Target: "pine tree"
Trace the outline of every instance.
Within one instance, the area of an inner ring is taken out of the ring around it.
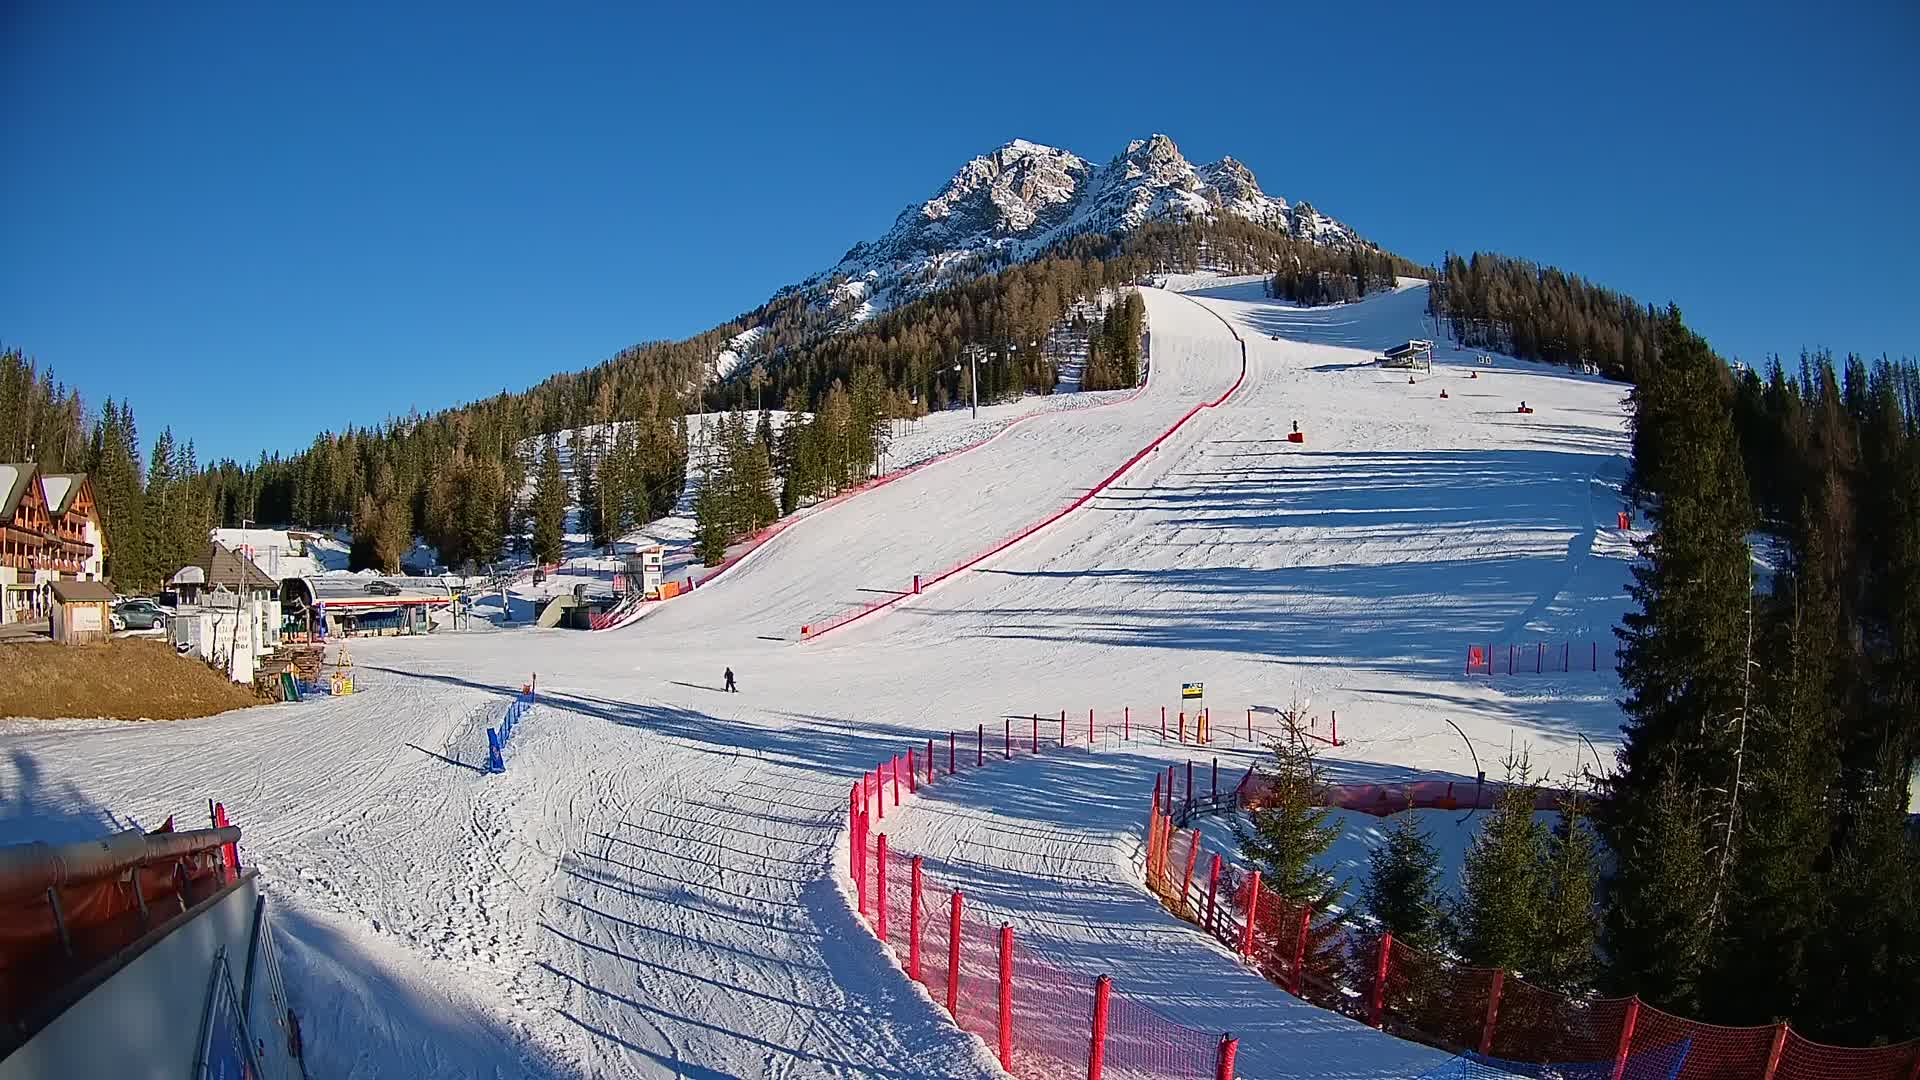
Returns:
[[[1410,806],[1406,812],[1396,815],[1384,843],[1370,852],[1368,876],[1361,893],[1362,906],[1381,928],[1408,946],[1429,951],[1439,948],[1446,935],[1446,919],[1439,892],[1441,869],[1440,854]]]
[[[1618,868],[1612,878],[1604,932],[1609,964],[1607,981],[1615,994],[1637,994],[1663,1009],[1688,1014],[1698,1013],[1701,975],[1707,970],[1714,939],[1710,926],[1713,861],[1710,854],[1720,838],[1711,835],[1704,795],[1668,771],[1643,796],[1646,806],[1615,829],[1609,843]]]
[[[726,488],[729,482],[726,474],[730,471],[724,458],[724,447],[710,445],[700,487],[695,499],[695,553],[704,566],[714,566],[724,561],[726,548],[730,540],[727,522]]]
[[[1642,542],[1630,592],[1641,608],[1624,616],[1621,674],[1627,720],[1619,764],[1599,813],[1604,835],[1618,857],[1610,883],[1609,947],[1618,981],[1636,988],[1634,972],[1643,972],[1647,997],[1665,1008],[1695,999],[1702,970],[1676,966],[1703,962],[1712,933],[1716,891],[1734,857],[1727,843],[1735,803],[1733,782],[1749,708],[1750,557],[1745,537],[1752,513],[1734,432],[1725,367],[1671,307],[1659,325],[1660,361],[1635,389],[1634,441],[1636,482],[1649,499],[1654,532]],[[1706,851],[1714,853],[1704,883],[1672,881],[1662,870]],[[1699,901],[1700,927],[1672,910],[1675,897]],[[1652,844],[1690,844],[1689,853],[1653,852]],[[1699,811],[1691,818],[1657,818],[1683,808]],[[1683,931],[1701,934],[1698,942],[1675,940]]]
[[[567,495],[559,464],[557,439],[551,432],[542,441],[541,457],[533,499],[533,550],[536,561],[543,564],[556,564],[564,557],[564,538]]]
[[[1545,862],[1548,839],[1545,829],[1534,819],[1534,803],[1539,789],[1530,780],[1524,755],[1510,764],[1508,783],[1466,855],[1463,866],[1462,893],[1455,911],[1456,949],[1465,963],[1478,967],[1492,967],[1529,974],[1536,970],[1542,957],[1546,915],[1550,898],[1550,884]]]
[[[739,456],[734,470],[738,493],[741,532],[755,531],[772,523],[779,515],[773,492],[774,480],[768,443],[756,440],[737,446],[735,451]]]
[[[1599,865],[1598,840],[1587,818],[1584,801],[1572,793],[1562,805],[1558,821],[1547,838],[1545,862],[1547,892],[1541,915],[1541,939],[1531,975],[1544,985],[1575,995],[1589,988],[1597,963],[1596,951],[1598,932],[1595,918]]]
[[[1749,810],[1738,819],[1738,856],[1732,868],[1724,929],[1713,952],[1713,966],[1703,991],[1707,1014],[1716,1021],[1741,1024],[1764,1023],[1794,1015],[1808,984],[1809,949],[1829,903],[1820,869],[1836,824],[1827,802],[1839,776],[1828,717],[1834,716],[1832,647],[1841,636],[1821,516],[1808,508],[1801,514],[1800,535],[1787,568],[1775,581],[1775,603],[1785,622],[1764,647],[1768,657],[1758,706],[1750,714],[1749,761],[1741,796]]]
[[[1296,709],[1283,714],[1285,730],[1267,743],[1273,757],[1261,771],[1265,785],[1260,804],[1248,813],[1246,825],[1236,820],[1234,828],[1242,855],[1263,874],[1263,891],[1322,907],[1343,890],[1332,872],[1315,863],[1340,836],[1340,826],[1330,823],[1334,813],[1326,806],[1326,781],[1314,744],[1305,735]]]

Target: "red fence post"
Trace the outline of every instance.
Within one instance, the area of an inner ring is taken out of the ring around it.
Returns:
[[[1253,722],[1253,710],[1249,708],[1246,715],[1247,723],[1247,739],[1250,744],[1254,741]]]
[[[1497,1021],[1498,1011],[1504,985],[1504,969],[1495,969],[1488,992],[1488,1001],[1478,1051],[1483,1057],[1489,1054]]]
[[[922,856],[914,855],[911,862],[909,974],[914,981],[922,981],[921,968],[921,946],[923,919],[923,883]]]
[[[220,846],[220,856],[224,881],[231,882],[237,880],[239,868],[236,842],[228,842]],[[224,828],[230,824],[228,816],[223,803],[214,803],[213,822],[215,828]]]
[[[1337,746],[1341,745],[1337,732],[1337,711],[1330,711],[1330,736],[1332,741],[1332,745]]]
[[[876,933],[884,945],[888,934],[888,835],[882,832],[877,838],[876,895],[877,904]]]
[[[1292,976],[1293,985],[1290,991],[1297,997],[1303,996],[1304,984],[1304,967],[1310,934],[1312,910],[1311,905],[1303,905],[1297,937]]]
[[[1206,923],[1209,932],[1215,932],[1218,888],[1222,872],[1222,856],[1216,852],[1211,859],[1206,914]]]
[[[1011,1068],[1012,1032],[1012,981],[1014,936],[1012,926],[1003,924],[1000,933],[998,1035],[1000,1057],[1003,1067]]]
[[[1212,760],[1211,799],[1217,802],[1219,791],[1218,785],[1219,777],[1219,768],[1218,759],[1216,755]]]
[[[1036,713],[1032,718],[1031,748],[1033,753],[1038,754],[1038,718]]]
[[[1167,736],[1167,722],[1165,705],[1160,707],[1160,732],[1163,742]]]
[[[1096,980],[1088,1070],[1088,1080],[1101,1080],[1103,1071],[1105,1045],[1109,1024],[1111,977],[1103,974]]]
[[[1176,778],[1176,765],[1170,764],[1167,770],[1167,780],[1165,796],[1165,813],[1171,816],[1174,805],[1174,794]]]
[[[956,771],[956,734],[950,730],[949,735],[949,776],[953,775]]]
[[[1089,744],[1090,750],[1096,741],[1095,728],[1095,710],[1090,707],[1089,711],[1088,726]]]
[[[864,845],[861,815],[864,807],[863,782],[854,783],[850,798],[849,837],[849,871],[856,884],[859,912],[863,917],[867,911],[866,889],[861,857]]]
[[[900,760],[899,755],[895,754],[891,761],[893,796],[893,805],[899,807],[901,800],[900,769]]]
[[[1186,782],[1185,797],[1186,805],[1190,810],[1194,800],[1194,777],[1193,773],[1194,765],[1190,758],[1186,765]]]
[[[1003,734],[1005,741],[1005,758],[1010,761],[1011,755],[1010,718],[1003,719],[1004,730]]]
[[[926,776],[926,782],[931,785],[936,777],[936,767],[934,757],[934,739],[928,738],[925,754]]]
[[[1261,887],[1261,872],[1255,869],[1250,878],[1246,908],[1244,913],[1245,919],[1240,946],[1240,952],[1243,957],[1249,957],[1253,954],[1254,938],[1254,929]]]
[[[976,763],[977,767],[984,765],[984,723],[978,726],[977,737],[977,759]]]
[[[875,779],[874,794],[877,811],[876,818],[884,821],[885,801],[885,788],[884,773],[880,767],[876,767],[874,774]]]
[[[1198,829],[1189,830],[1190,840],[1188,856],[1186,862],[1181,898],[1182,906],[1185,907],[1188,903],[1192,888],[1193,875],[1196,867],[1198,854],[1201,846],[1200,833]]]
[[[1123,739],[1130,742],[1130,706],[1123,706]]]
[[[910,747],[907,753],[907,783],[909,794],[917,791],[916,781],[917,771],[916,748]]]
[[[1060,716],[1060,744],[1063,749],[1066,745],[1067,741],[1066,732],[1066,710],[1062,708]]]
[[[1183,744],[1186,742],[1186,717],[1183,709],[1178,713],[1178,741]]]
[[[1216,1080],[1235,1080],[1235,1061],[1237,1054],[1238,1041],[1228,1033],[1222,1036],[1217,1056],[1216,1069]]]
[[[1370,996],[1369,1017],[1368,1023],[1377,1029],[1382,1028],[1386,980],[1388,976],[1392,944],[1392,935],[1390,931],[1382,934],[1374,975],[1374,982]]]
[[[950,1016],[957,1016],[957,1005],[960,976],[959,972],[962,935],[963,893],[956,889],[951,898],[950,912],[948,970],[946,1004]]]
[[[1776,1028],[1771,1044],[1768,1058],[1763,1075],[1762,1080],[1774,1080],[1783,1053],[1788,1027],[1787,1022],[1781,1022]]]
[[[1637,995],[1629,999],[1616,1050],[1612,1080],[1622,1080],[1640,1008],[1640,1001]]]

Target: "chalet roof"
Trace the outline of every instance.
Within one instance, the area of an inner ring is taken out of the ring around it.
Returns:
[[[67,473],[63,474],[42,474],[41,478],[43,491],[51,514],[57,518],[67,512],[76,496],[86,483],[86,473]]]
[[[73,581],[61,580],[49,583],[49,588],[56,600],[62,603],[113,601],[114,593],[105,583],[97,581]]]
[[[224,587],[237,590],[278,591],[278,583],[257,568],[252,561],[229,548],[217,543],[209,542],[201,554],[186,565],[199,567],[204,572],[204,583],[210,587]]]
[[[0,463],[0,518],[11,520],[36,471],[34,463]]]

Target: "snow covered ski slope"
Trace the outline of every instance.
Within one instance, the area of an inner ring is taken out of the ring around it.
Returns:
[[[1382,372],[1366,363],[1378,348],[1431,332],[1419,286],[1335,309],[1299,310],[1262,298],[1258,283],[1181,282],[1185,295],[1147,289],[1153,378],[1127,403],[1035,416],[987,444],[850,499],[787,531],[722,579],[608,634],[525,630],[355,642],[364,694],[172,724],[11,723],[0,728],[0,840],[81,835],[130,818],[148,826],[222,797],[278,910],[317,1072],[335,1076],[995,1076],[989,1056],[906,981],[851,912],[831,872],[850,778],[908,743],[1019,713],[1177,709],[1179,683],[1202,680],[1217,717],[1301,698],[1341,714],[1334,768],[1351,780],[1422,771],[1469,777],[1522,741],[1554,772],[1575,769],[1589,738],[1605,753],[1618,725],[1609,630],[1621,611],[1629,546],[1611,527],[1625,450],[1623,387],[1507,360],[1487,368],[1442,348],[1432,376]],[[1242,1076],[1391,1075],[1429,1054],[1292,1002],[1156,911],[1134,883],[1144,789],[1172,752],[1143,744],[1024,764],[938,789],[896,823],[955,879],[1024,912],[1023,928],[1188,1025],[1243,1034]],[[1218,399],[1242,374],[1232,323],[1247,343],[1246,382],[1077,511],[940,587],[813,642],[798,642],[799,627],[975,555],[1076,499],[1201,402]],[[1602,672],[1470,679],[1461,668],[1468,643],[1540,639],[1600,645]],[[542,695],[507,747],[505,775],[478,773],[476,741],[533,671]],[[730,665],[743,692],[718,690]]]

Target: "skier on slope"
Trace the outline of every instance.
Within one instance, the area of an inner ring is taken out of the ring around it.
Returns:
[[[735,675],[731,668],[727,667],[724,672],[724,687],[726,692],[733,693],[738,692],[736,682]]]

